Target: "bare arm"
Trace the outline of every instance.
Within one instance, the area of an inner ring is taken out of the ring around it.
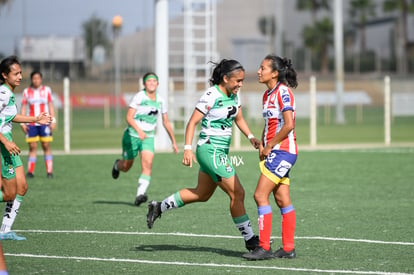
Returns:
[[[138,134],[140,139],[142,140],[146,138],[147,137],[144,131],[140,128],[139,128],[134,119],[135,114],[136,110],[135,109],[130,107],[127,112],[126,119],[126,121],[130,127],[131,126]]]
[[[192,142],[195,130],[196,125],[199,123],[204,116],[204,114],[199,111],[200,110],[195,109],[188,123],[187,124],[185,134],[185,145],[192,145]],[[189,149],[184,149],[184,154],[182,163],[187,166],[193,167],[192,166],[192,161],[196,162],[196,159],[192,151],[192,149],[188,148]]]
[[[293,114],[291,110],[287,110],[289,111],[284,111],[283,114],[284,124],[280,130],[268,143],[264,148],[261,154],[261,159],[263,156],[263,158],[267,156],[275,145],[283,141],[294,128],[294,123]]]
[[[21,115],[26,115],[26,108],[27,104],[26,103],[22,103],[21,108]],[[27,125],[23,123],[21,124],[20,124],[22,129],[25,134],[27,134]]]
[[[48,103],[49,115],[50,115],[52,119],[52,123],[50,125],[51,131],[53,131],[56,125],[56,120],[53,121],[54,117],[55,119],[55,114],[53,102],[51,101],[49,102]]]
[[[51,116],[45,112],[44,112],[37,116],[29,116],[18,114],[14,117],[12,121],[18,123],[30,123],[49,124],[51,121]]]
[[[172,143],[174,152],[177,153],[178,153],[178,149],[175,138],[170,121],[169,121],[167,113],[163,113],[162,115],[163,125],[167,132],[169,136]]]

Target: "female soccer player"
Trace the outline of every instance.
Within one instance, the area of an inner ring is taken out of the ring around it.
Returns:
[[[196,155],[200,168],[198,176],[198,183],[196,188],[185,188],[171,195],[160,202],[152,201],[148,204],[147,225],[152,228],[154,221],[164,212],[171,209],[178,208],[190,203],[208,201],[218,186],[230,197],[230,210],[233,221],[238,229],[244,237],[246,248],[252,251],[258,244],[258,237],[254,236],[249,217],[246,213],[244,205],[244,190],[229,160],[228,155],[232,132],[232,125],[234,120],[238,127],[248,138],[253,146],[258,149],[260,142],[253,135],[243,117],[238,92],[242,86],[245,74],[244,69],[240,63],[234,60],[223,59],[220,63],[216,64],[210,80],[211,87],[200,98],[186,127],[184,153],[182,163],[186,166],[192,167],[193,161],[197,161],[192,151],[192,142],[196,126],[201,120],[201,130],[197,144]]]
[[[12,140],[12,122],[23,123],[35,123],[47,124],[51,122],[51,118],[48,114],[44,112],[37,116],[26,116],[17,114],[17,108],[13,91],[20,84],[22,77],[22,73],[19,61],[16,56],[10,56],[1,61],[0,66],[0,120],[2,125],[0,134],[2,189],[0,196],[0,201],[7,201],[5,212],[0,230],[0,239],[25,240],[25,238],[15,234],[11,229],[21,204],[24,196],[27,191],[27,184],[21,160],[19,156],[20,150]]]
[[[289,87],[296,88],[298,84],[295,71],[290,60],[274,55],[269,55],[264,58],[258,71],[259,82],[264,84],[268,87],[263,96],[263,114],[265,122],[259,153],[261,174],[255,191],[254,198],[258,207],[259,223],[259,246],[251,252],[243,255],[244,258],[251,260],[260,260],[272,258],[296,258],[296,253],[294,247],[295,213],[289,194],[289,172],[297,160],[297,147],[294,129],[295,123],[295,99]],[[269,196],[272,191],[282,216],[282,239],[283,247],[272,254],[270,246],[270,241],[272,221],[272,210],[269,200]]]
[[[29,145],[29,152],[27,170],[28,170],[26,176],[29,178],[33,178],[37,156],[37,142],[40,141],[42,146],[47,175],[48,178],[53,178],[53,159],[50,144],[53,140],[52,133],[55,127],[55,120],[49,125],[41,125],[36,123],[20,124],[26,136],[26,141]],[[27,107],[29,116],[37,116],[42,112],[46,112],[50,114],[50,116],[54,117],[54,110],[52,98],[52,92],[50,87],[42,85],[42,74],[38,71],[33,71],[30,76],[31,78],[31,86],[27,88],[23,91],[23,96],[21,106],[21,114],[26,116]]]
[[[122,160],[118,159],[115,162],[112,169],[112,177],[116,180],[119,176],[119,171],[127,172],[132,166],[135,158],[140,152],[141,166],[142,170],[138,182],[138,186],[135,201],[135,205],[139,206],[141,203],[146,202],[148,198],[146,192],[150,183],[154,153],[154,134],[157,122],[158,113],[162,114],[163,125],[167,132],[171,140],[174,152],[178,154],[178,150],[172,128],[167,115],[167,105],[163,98],[157,94],[156,90],[158,86],[158,78],[156,74],[152,72],[148,72],[143,76],[144,89],[136,94],[130,103],[126,118],[128,125],[124,132],[122,142]]]

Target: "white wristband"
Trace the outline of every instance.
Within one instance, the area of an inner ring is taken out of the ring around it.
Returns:
[[[184,150],[192,150],[192,145],[184,145]]]
[[[254,138],[254,136],[251,132],[247,137],[249,140],[253,138]]]

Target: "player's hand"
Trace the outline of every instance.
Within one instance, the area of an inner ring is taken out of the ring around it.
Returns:
[[[34,122],[41,124],[50,124],[52,120],[52,117],[46,112],[42,112],[41,114],[36,117],[36,121]]]
[[[182,161],[183,165],[191,167],[193,162],[197,163],[196,159],[192,151],[193,150],[184,150],[184,154],[183,159]]]
[[[139,137],[141,140],[145,140],[143,139],[147,138],[147,136],[145,132],[141,130],[139,131],[138,132]]]
[[[16,155],[20,154],[21,151],[19,147],[12,141],[8,141],[4,143],[4,145],[7,151],[12,155]]]
[[[261,142],[256,138],[254,137],[249,140],[251,144],[252,144],[255,149],[259,149]]]
[[[265,147],[260,151],[260,155],[259,156],[260,160],[264,160],[270,153],[272,149],[271,147],[267,146]]]
[[[176,152],[176,155],[179,151],[176,143],[173,143],[173,150],[175,154]]]

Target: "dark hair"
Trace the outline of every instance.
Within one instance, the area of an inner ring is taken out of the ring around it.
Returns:
[[[242,65],[237,61],[236,60],[232,60],[222,59],[219,63],[209,62],[215,65],[211,78],[209,80],[211,86],[219,84],[223,81],[223,76],[227,76],[229,79],[233,71],[240,70],[244,71],[244,69]]]
[[[147,72],[143,77],[143,83],[144,85],[147,77],[152,75],[155,76],[155,77],[158,82],[158,76],[153,72]]]
[[[263,59],[268,60],[272,61],[272,70],[274,71],[278,71],[279,75],[278,76],[278,81],[290,87],[294,88],[298,87],[297,74],[294,68],[290,59],[280,57],[273,54],[269,54]]]
[[[43,76],[41,72],[36,70],[34,71],[32,71],[30,75],[31,82],[31,86],[33,87],[33,83],[32,80],[35,75],[39,75],[42,79],[43,77]]]
[[[0,84],[4,84],[5,82],[5,80],[3,76],[3,73],[7,75],[8,74],[10,73],[10,68],[13,64],[17,64],[20,66],[17,56],[11,56],[7,57],[1,61],[0,66],[0,79],[1,83]]]

